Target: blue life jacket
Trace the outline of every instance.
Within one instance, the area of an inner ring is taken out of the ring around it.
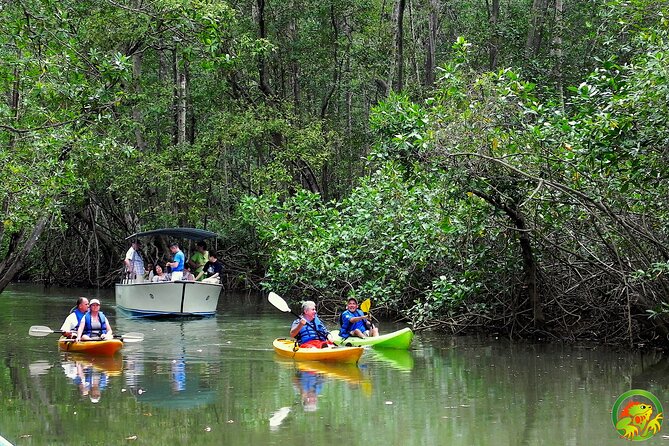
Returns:
[[[327,340],[327,336],[328,332],[324,325],[316,315],[313,321],[309,322],[303,326],[296,336],[297,341],[301,344],[315,339],[324,341]],[[313,329],[315,324],[316,329],[317,330]],[[300,318],[295,321],[299,322]]]
[[[356,329],[359,329],[363,332],[367,330],[364,320],[361,320],[354,323],[350,323],[350,318],[364,316],[364,314],[359,308],[355,312],[351,312],[347,310],[341,313],[340,318],[340,323],[341,327],[340,332],[340,337],[344,339],[348,338],[350,336],[350,332]]]
[[[83,321],[85,325],[84,324],[84,329],[82,335],[86,335],[90,336],[93,335],[106,334],[107,330],[106,318],[101,310],[98,314],[101,326],[100,331],[93,332],[91,322],[91,315],[90,311],[85,314]]]
[[[78,307],[74,307],[76,308],[71,312],[75,313],[75,314],[77,318],[77,325],[75,328],[75,330],[79,328],[78,327],[82,319],[86,313],[79,310]]]

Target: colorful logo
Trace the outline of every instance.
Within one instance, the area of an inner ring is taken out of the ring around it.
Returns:
[[[643,441],[652,437],[660,431],[663,418],[663,408],[659,400],[651,393],[644,390],[635,389],[626,392],[619,396],[615,402],[612,409],[612,417],[613,425],[621,437],[633,441]]]

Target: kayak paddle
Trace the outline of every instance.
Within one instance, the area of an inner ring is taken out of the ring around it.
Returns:
[[[360,308],[365,314],[369,314],[370,318],[369,319],[370,324],[372,329],[374,328],[374,324],[372,320],[371,313],[370,315],[369,312],[371,305],[371,301],[368,297],[360,304]]]
[[[268,296],[268,301],[274,306],[278,309],[283,312],[288,312],[294,315],[295,317],[300,318],[301,316],[294,312],[288,305],[284,299],[274,292],[270,292]]]
[[[61,334],[65,332],[59,331],[55,331],[48,327],[44,326],[31,326],[29,330],[29,335],[41,337],[56,333]],[[140,342],[144,340],[144,334],[137,332],[131,332],[121,335],[114,335],[113,337],[121,340],[128,343]]]

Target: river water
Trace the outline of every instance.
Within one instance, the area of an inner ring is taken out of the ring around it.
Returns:
[[[611,413],[616,397],[631,389],[643,389],[653,393],[666,409],[669,405],[669,360],[657,354],[640,354],[600,347],[513,343],[505,339],[460,337],[434,332],[418,332],[410,351],[365,351],[357,366],[298,363],[277,358],[270,344],[275,337],[285,337],[293,317],[278,311],[259,294],[222,294],[216,317],[197,320],[156,321],[131,319],[115,312],[113,290],[46,289],[28,285],[13,285],[0,295],[0,433],[12,445],[368,445],[548,445],[625,444],[613,427]],[[105,359],[68,354],[58,351],[55,335],[34,338],[27,334],[31,325],[45,325],[57,330],[79,294],[98,298],[116,333],[142,332],[145,341],[125,345],[120,355]],[[669,429],[664,428],[644,444],[669,444]],[[381,321],[381,332],[395,330],[403,325]]]

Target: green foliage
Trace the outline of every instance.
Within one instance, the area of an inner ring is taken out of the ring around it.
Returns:
[[[428,316],[435,316],[457,308],[480,287],[485,255],[463,256],[453,242],[461,237],[479,239],[470,235],[473,230],[483,235],[484,227],[474,228],[469,223],[442,211],[452,200],[440,186],[438,176],[427,174],[408,185],[401,167],[388,163],[352,192],[351,196],[339,203],[323,203],[318,195],[301,192],[283,201],[273,198],[246,198],[241,209],[245,222],[253,227],[262,243],[260,250],[267,254],[268,271],[265,285],[266,289],[305,290],[310,295],[333,300],[338,304],[349,296],[374,299],[375,306],[383,306],[419,323]]]

